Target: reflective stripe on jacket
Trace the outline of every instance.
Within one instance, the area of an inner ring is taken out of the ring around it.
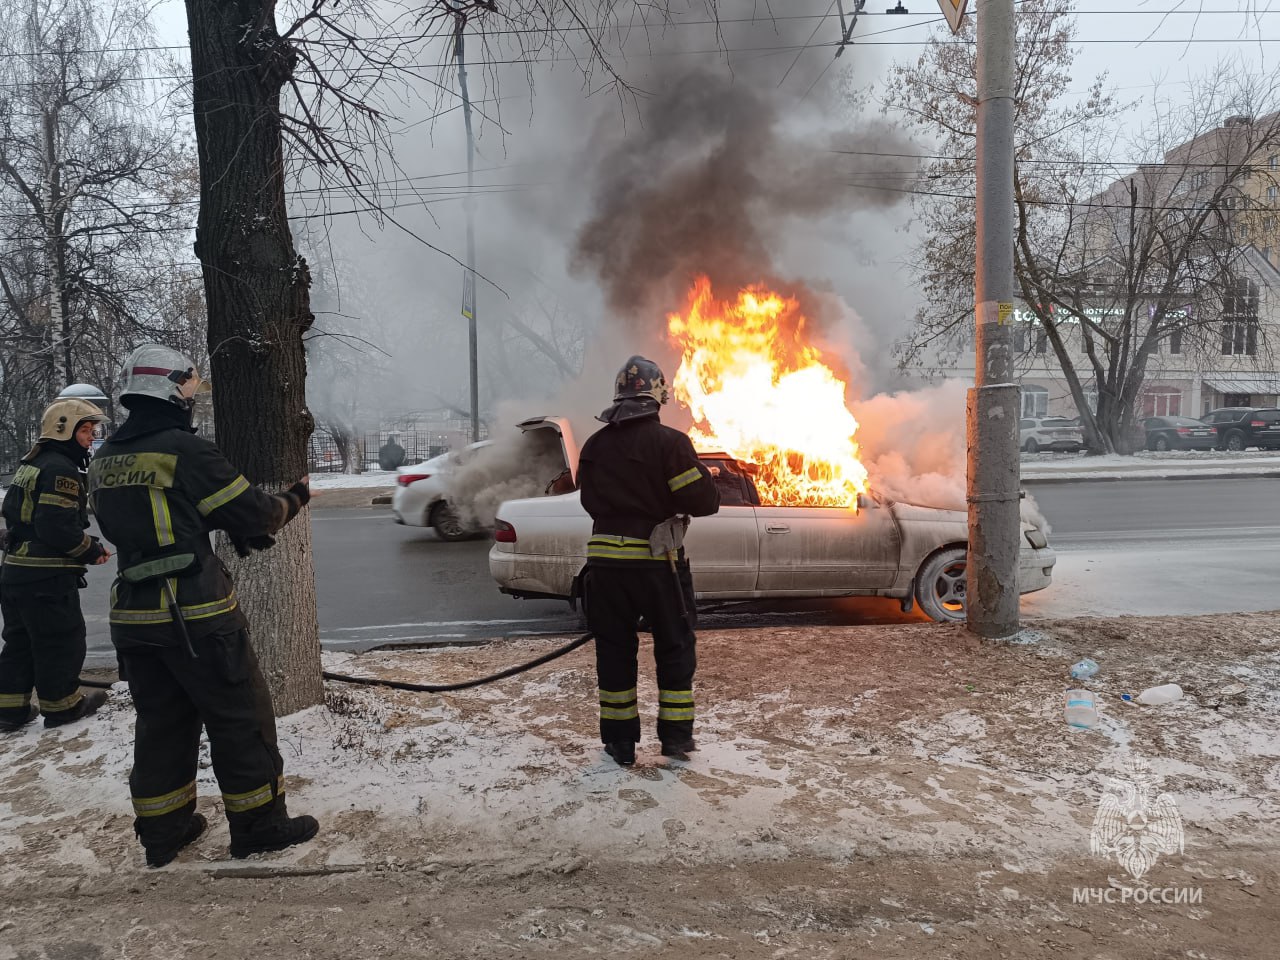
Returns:
[[[84,477],[76,464],[52,444],[42,444],[37,456],[19,466],[4,497],[3,514],[9,534],[8,546],[0,576],[5,584],[27,583],[67,574],[84,575],[87,565],[102,556],[103,546],[84,532],[89,525]]]
[[[698,460],[692,442],[685,434],[661,424],[656,414],[611,423],[586,440],[579,458],[579,484],[582,504],[593,520],[592,536],[588,546],[588,558],[594,562],[634,562],[653,559],[649,553],[648,537],[655,525],[676,514],[703,516],[717,512],[720,496],[708,469]]]
[[[247,623],[238,606],[229,572],[212,549],[208,533],[217,528],[244,538],[273,534],[298,512],[298,500],[293,495],[270,495],[249,484],[212,443],[179,426],[166,424],[146,432],[122,430],[98,450],[89,469],[90,496],[104,536],[117,547],[118,571],[145,570],[144,563],[159,567],[166,574],[135,582],[118,575],[112,589],[110,619],[113,640],[133,638],[160,643],[157,632],[173,637],[173,620],[164,586],[167,579],[192,637]],[[174,573],[155,560],[179,560],[192,555],[195,562]]]

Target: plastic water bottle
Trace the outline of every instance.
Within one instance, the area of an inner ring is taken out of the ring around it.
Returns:
[[[1174,702],[1181,698],[1183,694],[1182,688],[1177,683],[1170,683],[1146,689],[1136,697],[1137,702],[1147,705],[1161,705]]]
[[[1072,679],[1080,681],[1086,680],[1097,674],[1099,667],[1095,661],[1089,658],[1085,658],[1072,666],[1070,670],[1070,675]]]
[[[1092,729],[1097,725],[1098,717],[1093,694],[1088,690],[1081,688],[1071,688],[1066,691],[1065,700],[1064,716],[1068,726],[1074,729]]]

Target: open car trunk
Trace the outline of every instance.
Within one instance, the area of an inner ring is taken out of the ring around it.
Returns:
[[[560,476],[549,479],[547,494],[566,493],[576,489],[578,450],[570,423],[566,418],[555,416],[540,416],[523,420],[517,425],[526,437],[539,442],[539,447],[545,444],[549,450],[553,446],[558,448],[564,464],[564,473]]]

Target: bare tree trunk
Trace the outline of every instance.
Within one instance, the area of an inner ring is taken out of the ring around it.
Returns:
[[[57,358],[61,354],[64,386],[73,383],[71,322],[69,312],[63,225],[61,170],[57,145],[57,119],[46,110],[42,115],[42,141],[44,156],[43,203],[44,244],[49,287],[49,333],[50,355],[48,359],[50,382],[46,385],[50,397],[56,384],[58,367]],[[55,337],[61,340],[61,351],[54,351]]]
[[[208,308],[208,335],[219,446],[253,483],[279,488],[306,474],[306,444],[314,424],[305,399],[306,364],[302,336],[314,319],[309,307],[309,271],[294,247],[286,212],[280,106],[280,89],[294,67],[296,56],[276,31],[271,0],[186,0],[192,55],[194,115],[200,164],[201,198],[195,251],[202,264]],[[278,714],[285,715],[323,700],[308,512],[288,526],[274,549],[244,561],[229,557]]]

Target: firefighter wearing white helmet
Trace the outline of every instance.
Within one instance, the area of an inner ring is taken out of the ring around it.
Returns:
[[[223,529],[243,553],[272,546],[274,533],[295,517],[311,498],[306,477],[281,494],[268,494],[248,482],[211,442],[194,435],[191,424],[194,397],[206,387],[193,361],[178,350],[147,343],[134,351],[125,366],[121,403],[129,412],[127,420],[98,451],[89,474],[90,496],[104,536],[117,547],[119,567],[109,617],[112,641],[137,712],[134,765],[129,779],[136,827],[149,866],[163,866],[203,833],[207,822],[196,810],[196,778],[201,728],[207,730],[235,858],[308,841],[319,829],[314,817],[288,815],[272,703],[247,633],[248,621],[238,604],[228,570],[212,550],[210,532]]]
[[[79,599],[87,566],[104,563],[110,554],[97,538],[88,535],[87,490],[84,475],[96,425],[106,420],[102,409],[82,399],[57,399],[43,411],[37,444],[24,456],[3,501],[5,553],[0,569],[0,609],[3,615],[3,647],[0,651],[0,730],[13,732],[44,714],[46,727],[63,726],[93,713],[107,700],[105,691],[79,692],[79,675],[86,655],[86,630]],[[30,702],[34,686],[39,704]]]
[[[660,407],[670,398],[666,380],[658,365],[641,356],[631,356],[615,376],[614,403],[598,417],[607,425],[588,439],[580,452],[578,477],[582,506],[594,520],[587,548],[584,596],[587,625],[595,637],[599,703],[599,731],[606,753],[621,765],[633,765],[641,730],[637,689],[637,622],[643,619],[652,629],[658,688],[657,733],[663,755],[683,760],[696,747],[693,735],[695,708],[693,686],[696,662],[692,581],[680,541],[689,517],[716,513],[720,497],[709,469],[700,462],[688,436],[659,422]]]

